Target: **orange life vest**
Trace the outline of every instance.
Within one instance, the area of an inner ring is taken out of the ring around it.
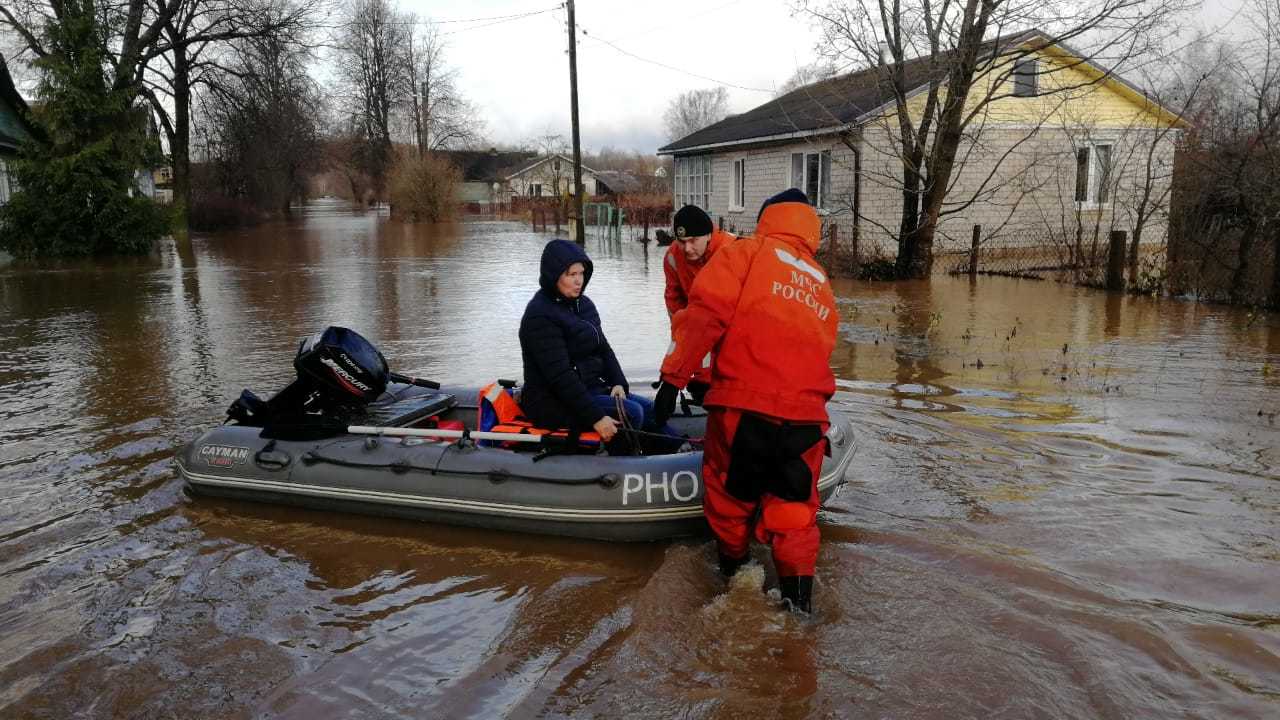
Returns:
[[[567,429],[553,429],[538,428],[526,418],[510,390],[497,381],[483,387],[479,392],[478,405],[477,428],[481,431],[534,435],[539,436],[548,435],[558,438],[569,438],[571,434]],[[602,442],[598,433],[592,432],[577,433],[577,442],[582,445],[597,446]]]

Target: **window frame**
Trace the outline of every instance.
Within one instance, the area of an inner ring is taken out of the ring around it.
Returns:
[[[695,205],[710,213],[713,198],[714,178],[712,154],[703,154],[675,158],[675,178],[673,184],[674,199],[677,209],[685,205]]]
[[[808,198],[810,205],[821,211],[826,211],[831,198],[831,185],[832,159],[830,150],[789,152],[789,187],[800,189]],[[809,173],[816,165],[817,176],[815,180],[816,199],[809,194]],[[797,158],[802,158],[799,169],[802,177],[796,178]]]
[[[733,212],[745,212],[745,170],[746,156],[741,156],[733,159],[731,165],[732,171],[731,176],[729,210]]]
[[[1113,201],[1111,184],[1114,179],[1115,141],[1109,138],[1100,138],[1075,146],[1076,168],[1076,180],[1073,195],[1073,199],[1078,210],[1096,210],[1110,208]],[[1081,162],[1081,153],[1085,153],[1087,168],[1084,189],[1084,198],[1080,198]],[[1101,167],[1099,148],[1106,148],[1106,168]]]
[[[1014,61],[1011,77],[1013,83],[1012,96],[1017,97],[1035,97],[1039,95],[1039,65],[1036,57],[1025,57]],[[1025,68],[1030,67],[1030,72]]]

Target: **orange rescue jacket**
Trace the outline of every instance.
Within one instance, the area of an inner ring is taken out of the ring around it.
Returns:
[[[838,316],[829,280],[814,256],[820,239],[820,221],[812,207],[804,203],[784,202],[765,207],[754,236],[721,247],[698,275],[690,294],[688,308],[673,319],[673,340],[661,369],[662,379],[682,388],[700,367],[709,350],[714,352],[713,382],[704,405],[731,407],[792,421],[827,422],[826,402],[834,392],[834,376],[829,363],[837,335]]]
[[[701,260],[695,263],[688,260],[679,242],[673,242],[668,248],[663,264],[666,282],[664,296],[669,316],[687,307],[689,294],[697,274],[721,247],[737,239],[734,235],[719,229],[714,229],[706,250]]]

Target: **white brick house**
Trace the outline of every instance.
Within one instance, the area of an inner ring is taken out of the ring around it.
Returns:
[[[555,197],[570,193],[573,183],[573,159],[559,153],[536,158],[505,178],[513,196],[532,197]],[[582,166],[582,183],[587,197],[597,194],[595,170]]]
[[[1165,235],[1168,191],[1179,119],[1117,76],[1082,59],[1073,50],[1052,44],[1036,30],[989,42],[988,63],[1009,68],[985,76],[999,97],[988,105],[963,144],[934,247],[938,252],[967,248],[973,225],[982,224],[985,237],[1002,236],[1018,243],[1040,244],[1085,226],[1102,235],[1133,222],[1134,204],[1146,186],[1165,199],[1164,209],[1149,220],[1142,237],[1153,241]],[[807,85],[744,113],[730,117],[661,148],[658,154],[674,156],[673,192],[675,207],[696,203],[726,227],[744,233],[753,231],[759,206],[768,197],[792,186],[803,190],[829,224],[883,249],[895,249],[903,205],[901,153],[892,90],[881,80],[883,68],[873,68]],[[929,85],[926,58],[906,62],[903,73],[921,91]],[[1158,172],[1146,173],[1148,155]]]

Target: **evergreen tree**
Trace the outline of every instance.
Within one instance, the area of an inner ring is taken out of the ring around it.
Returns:
[[[157,157],[159,150],[146,137],[146,111],[132,103],[137,94],[130,89],[113,89],[104,69],[110,67],[107,51],[108,32],[101,26],[95,0],[72,0],[60,4],[62,12],[44,26],[43,37],[48,53],[35,62],[42,76],[38,91],[40,103],[31,114],[44,139],[26,144],[11,171],[17,187],[8,204],[0,208],[0,247],[18,256],[77,256],[122,253],[145,253],[167,229],[164,212],[135,188],[134,171]]]

